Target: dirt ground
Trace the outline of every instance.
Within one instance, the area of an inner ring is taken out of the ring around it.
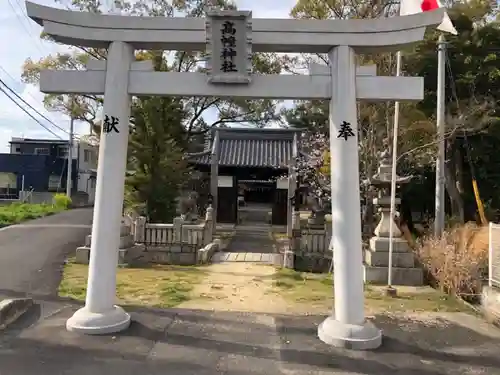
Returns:
[[[216,311],[232,311],[275,314],[318,315],[329,314],[333,305],[333,289],[330,275],[302,273],[290,270],[280,269],[261,263],[228,262],[208,265],[204,270],[204,277],[197,284],[193,285],[189,298],[177,306],[183,308]],[[398,287],[398,296],[394,298],[385,296],[383,288],[374,286],[365,286],[365,312],[367,316],[371,316],[382,313],[409,314],[415,314],[435,312],[442,313],[466,311],[466,307],[454,299],[428,287]]]
[[[192,299],[181,304],[177,307],[206,310],[257,312],[274,313],[286,313],[288,304],[276,291],[273,286],[273,276],[277,270],[273,267],[266,264],[238,262],[210,264],[206,269],[207,275],[203,281],[194,287],[191,294]]]

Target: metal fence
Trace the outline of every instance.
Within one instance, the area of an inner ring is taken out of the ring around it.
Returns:
[[[500,287],[500,224],[490,223],[489,226],[489,287],[493,286]]]

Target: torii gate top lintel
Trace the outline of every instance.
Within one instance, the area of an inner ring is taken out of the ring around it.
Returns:
[[[408,16],[378,19],[331,20],[262,19],[256,18],[252,19],[252,51],[260,52],[327,53],[334,45],[350,45],[359,53],[376,50],[381,51],[399,50],[401,46],[421,41],[427,27],[440,24],[444,14],[443,8],[436,10]],[[101,15],[84,12],[62,10],[26,1],[27,15],[43,27],[45,32],[57,41],[65,44],[89,47],[106,48],[112,40],[126,42],[138,49],[156,49],[198,51],[206,49],[206,20],[202,18],[156,17],[108,15]]]

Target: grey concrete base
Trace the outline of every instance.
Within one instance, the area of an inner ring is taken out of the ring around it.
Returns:
[[[389,242],[390,244],[389,238],[381,237],[372,237],[370,240],[370,248],[372,252],[389,252]],[[408,243],[405,239],[401,238],[393,238],[393,253],[407,252],[411,252],[411,250]]]
[[[423,270],[419,268],[410,268],[392,267],[392,285],[419,286],[423,286]],[[379,267],[367,265],[364,265],[364,278],[365,282],[384,285],[387,284],[388,278],[388,267]]]
[[[380,267],[387,267],[389,260],[389,252],[384,252],[367,250],[365,253],[365,260],[366,264],[373,266]],[[399,253],[395,251],[392,255],[392,264],[394,267],[411,268],[415,267],[415,258],[413,252],[403,252]]]
[[[359,350],[369,350],[378,348],[382,343],[382,331],[370,322],[366,322],[362,325],[345,324],[336,320],[334,316],[329,316],[318,327],[318,335],[319,339],[329,345],[348,349]]]
[[[0,329],[4,329],[9,325],[13,323],[28,311],[35,304],[31,298],[17,298],[15,299],[7,299],[0,301]]]
[[[134,238],[131,234],[125,234],[120,236],[119,245],[119,249],[125,249],[134,245]],[[85,247],[91,247],[91,235],[87,235],[85,239]]]
[[[307,253],[303,254],[294,254],[294,269],[297,271],[306,272],[321,273],[325,273],[329,271],[331,267],[332,259],[328,257],[323,254],[319,255],[312,253]]]
[[[84,307],[76,311],[72,317],[67,320],[66,326],[66,330],[90,335],[94,335],[114,333],[122,331],[129,327],[131,320],[130,315],[118,306],[114,306],[114,308],[104,313],[93,313],[89,311]]]
[[[126,248],[120,248],[118,252],[118,264],[122,265],[124,264],[133,263],[145,250],[145,246],[141,244],[133,244],[133,246]],[[90,254],[90,247],[82,246],[84,247],[78,247],[76,250],[75,262],[79,264],[89,264]]]
[[[142,255],[145,251],[146,249],[145,245],[141,244],[134,244],[130,247],[125,249],[119,249],[119,264],[122,260],[124,264],[132,264],[136,262]]]
[[[79,264],[89,264],[90,254],[90,247],[89,247],[81,246],[83,247],[78,247],[76,250],[75,258],[75,262]]]
[[[151,263],[171,265],[183,265],[187,266],[197,264],[197,251],[183,252],[179,252],[165,251],[153,249],[149,249],[145,254],[144,261]]]
[[[500,288],[494,287],[485,286],[482,290],[481,301],[482,308],[485,315],[486,319],[492,323],[496,324],[500,324]]]

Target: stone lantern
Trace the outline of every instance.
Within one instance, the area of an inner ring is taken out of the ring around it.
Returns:
[[[394,220],[390,215],[390,195],[392,164],[392,155],[387,149],[380,153],[380,164],[377,172],[370,181],[370,185],[378,190],[378,195],[373,201],[374,205],[379,207],[380,216],[380,220],[374,231],[374,235],[370,240],[370,244],[369,248],[365,253],[365,282],[370,282],[378,284],[386,284],[388,279],[389,250],[390,232],[390,220]],[[393,234],[392,239],[393,243],[392,266],[392,279],[394,285],[422,285],[423,281],[423,274],[421,268],[415,268],[415,262],[414,255],[395,221],[392,226]],[[402,177],[396,176],[396,184],[398,187],[411,181],[412,176]],[[395,204],[400,204],[401,200],[396,197]]]

